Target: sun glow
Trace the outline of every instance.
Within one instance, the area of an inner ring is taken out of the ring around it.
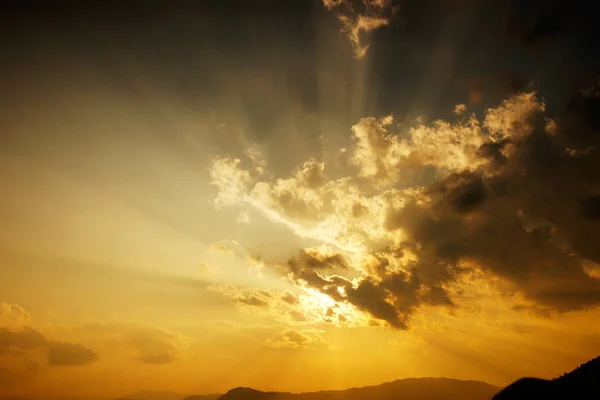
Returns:
[[[303,309],[305,314],[313,322],[318,323],[325,322],[339,326],[369,326],[372,320],[365,314],[352,305],[345,302],[335,301],[329,296],[311,288],[303,288],[304,293],[299,296],[301,308]],[[338,292],[343,295],[344,289],[338,286]]]

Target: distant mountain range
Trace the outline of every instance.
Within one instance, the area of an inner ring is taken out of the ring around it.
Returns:
[[[399,380],[374,386],[348,389],[301,393],[297,394],[282,392],[264,392],[248,388],[236,388],[229,391],[217,400],[367,400],[371,399],[384,400],[435,400],[439,399],[450,400],[490,400],[494,394],[498,392],[501,388],[489,384],[477,381],[466,381],[443,378],[413,378]]]
[[[176,393],[161,391],[142,391],[117,398],[112,400],[372,400],[528,400],[532,399],[555,400],[571,399],[576,400],[600,400],[600,357],[598,357],[553,380],[546,380],[534,378],[523,378],[504,388],[477,381],[467,381],[443,378],[417,378],[403,379],[378,385],[342,390],[334,390],[300,393],[276,392],[266,392],[244,387],[234,388],[224,394],[215,394],[186,396]],[[0,398],[0,400],[29,400],[22,398]],[[57,400],[99,400],[97,399],[70,399],[56,399]]]
[[[502,388],[478,381],[466,381],[443,378],[409,378],[378,385],[342,390],[334,390],[300,393],[276,392],[265,392],[249,388],[240,387],[232,389],[224,394],[194,395],[186,396],[170,392],[158,391],[143,391],[119,397],[111,400],[368,400],[372,399],[385,400],[490,400]],[[56,400],[100,400],[98,399],[53,399]],[[16,399],[0,398],[0,400],[18,400]]]

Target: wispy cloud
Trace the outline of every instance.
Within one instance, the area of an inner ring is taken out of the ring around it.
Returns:
[[[391,0],[366,0],[361,4],[353,5],[351,1],[347,0],[323,0],[323,3],[326,8],[334,13],[342,25],[342,31],[347,36],[351,43],[355,58],[360,59],[365,57],[370,46],[367,42],[364,36],[379,28],[390,24],[392,18],[398,10],[398,6],[394,6]]]

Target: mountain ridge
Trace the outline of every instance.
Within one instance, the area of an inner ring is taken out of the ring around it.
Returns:
[[[229,390],[222,395],[224,395],[232,391],[239,389],[245,389],[256,392],[269,393],[277,393],[297,395],[331,392],[342,392],[352,390],[378,387],[384,385],[393,384],[398,382],[415,381],[423,381],[428,380],[445,381],[466,382],[479,383],[500,388],[503,386],[493,385],[483,381],[473,380],[469,380],[441,377],[411,377],[409,378],[401,378],[391,381],[371,385],[351,387],[344,389],[325,389],[313,391],[301,392],[279,391],[265,391],[249,387],[243,386],[236,387]]]
[[[372,398],[395,400],[404,397],[414,399],[437,399],[441,396],[447,400],[458,399],[484,399],[488,400],[502,388],[484,382],[472,380],[463,380],[448,378],[440,378],[424,377],[422,378],[406,378],[375,385],[337,390],[324,390],[309,392],[294,393],[290,392],[263,391],[246,387],[235,387],[224,394],[217,400],[356,400]]]

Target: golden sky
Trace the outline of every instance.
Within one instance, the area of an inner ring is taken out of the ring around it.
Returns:
[[[507,92],[495,87],[473,88],[468,66],[480,61],[459,56],[459,46],[470,31],[455,31],[463,17],[451,13],[448,22],[424,33],[411,26],[411,18],[428,18],[384,0],[364,0],[358,8],[343,0],[324,0],[290,11],[283,4],[251,13],[205,10],[209,30],[189,16],[201,10],[141,10],[132,29],[121,11],[76,9],[60,14],[12,15],[41,24],[6,48],[12,61],[1,68],[13,80],[7,85],[0,150],[0,381],[2,395],[43,398],[84,396],[110,398],[143,389],[167,390],[185,394],[219,393],[240,385],[265,390],[305,391],[368,385],[402,378],[428,376],[479,380],[502,386],[523,375],[552,378],[600,353],[599,165],[596,128],[584,114],[598,98],[597,81],[578,92],[562,110],[540,73],[531,73],[538,81]],[[157,14],[169,29],[155,27]],[[287,25],[269,22],[290,17]],[[433,25],[444,10],[430,17]]]

